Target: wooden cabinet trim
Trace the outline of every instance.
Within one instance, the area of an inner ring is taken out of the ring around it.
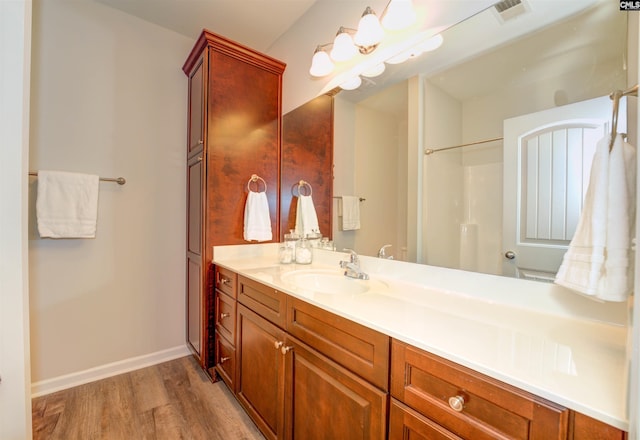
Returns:
[[[244,45],[208,30],[204,29],[201,33],[192,50],[184,64],[182,70],[187,74],[192,70],[194,65],[197,63],[198,57],[205,48],[209,47],[215,50],[232,56],[246,63],[253,64],[265,70],[270,71],[276,74],[282,74],[287,65],[281,61],[256,51]]]

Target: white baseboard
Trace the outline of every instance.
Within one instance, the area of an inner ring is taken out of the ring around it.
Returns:
[[[111,363],[85,370],[37,382],[31,384],[31,394],[32,398],[102,379],[168,361],[192,354],[186,345],[182,345],[168,349]]]

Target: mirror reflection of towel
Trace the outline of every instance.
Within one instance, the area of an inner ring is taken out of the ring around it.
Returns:
[[[256,192],[250,191],[247,197],[244,214],[244,239],[247,241],[268,241],[272,240],[272,233],[270,216],[268,202],[266,192]]]
[[[343,231],[360,229],[360,201],[358,196],[341,196],[342,210],[342,229]]]
[[[94,238],[96,233],[99,184],[99,176],[67,172],[40,170],[38,174],[38,181],[36,207],[36,212],[39,235],[43,237],[58,238]]]
[[[555,283],[569,288],[595,299],[607,301],[625,301],[633,289],[633,268],[630,262],[630,238],[633,234],[635,219],[636,155],[635,148],[625,143],[619,134],[612,149],[609,153],[609,136],[599,141],[593,161],[583,210],[574,236],[564,257],[556,278]]]
[[[311,233],[315,233],[320,232],[316,211],[311,196],[299,195],[296,211],[296,221],[295,232],[301,236],[305,236]]]

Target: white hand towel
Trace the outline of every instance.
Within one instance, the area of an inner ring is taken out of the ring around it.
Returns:
[[[244,239],[247,241],[268,241],[272,240],[272,233],[269,207],[266,192],[256,192],[250,191],[247,197],[244,214]]]
[[[617,136],[613,149],[609,152],[609,136],[599,141],[592,165],[589,183],[583,209],[576,231],[554,282],[600,300],[620,302],[626,300],[633,288],[633,274],[630,262],[630,238],[634,230],[635,210],[636,153],[634,148]]]
[[[38,172],[38,183],[37,190],[36,211],[38,230],[41,237],[62,238],[94,238],[96,233],[99,184],[99,176],[74,173],[42,170]]]
[[[343,231],[360,229],[360,204],[359,197],[355,196],[341,196],[342,212],[342,229]]]
[[[311,233],[316,233],[320,232],[317,216],[311,194],[307,196],[301,194],[298,198],[296,213],[296,219],[295,232],[301,236],[305,236]]]

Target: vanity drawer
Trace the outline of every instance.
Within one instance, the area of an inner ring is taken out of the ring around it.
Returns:
[[[215,269],[215,288],[228,295],[233,298],[237,298],[237,275],[233,271],[226,269],[222,267],[216,266]]]
[[[391,399],[389,419],[389,433],[388,438],[391,440],[401,439],[422,440],[463,440],[463,439],[441,427],[441,426],[412,409],[394,399]]]
[[[236,323],[236,301],[227,295],[220,292],[216,292],[216,304],[215,311],[216,309],[215,324],[216,330],[226,338],[231,344],[235,345]]]
[[[225,338],[218,333],[216,333],[215,343],[216,347],[216,370],[220,376],[227,385],[231,391],[235,392],[236,362],[236,354],[234,346]]]
[[[384,391],[388,391],[389,355],[390,338],[383,334],[292,297],[287,296],[287,332],[366,380]]]
[[[269,321],[273,323],[281,328],[285,328],[286,314],[286,294],[277,290],[250,279],[243,276],[238,276],[238,301]]]
[[[538,397],[401,342],[393,340],[391,359],[391,395],[453,433],[465,439],[517,439],[558,440],[567,438],[569,410],[544,400]]]

